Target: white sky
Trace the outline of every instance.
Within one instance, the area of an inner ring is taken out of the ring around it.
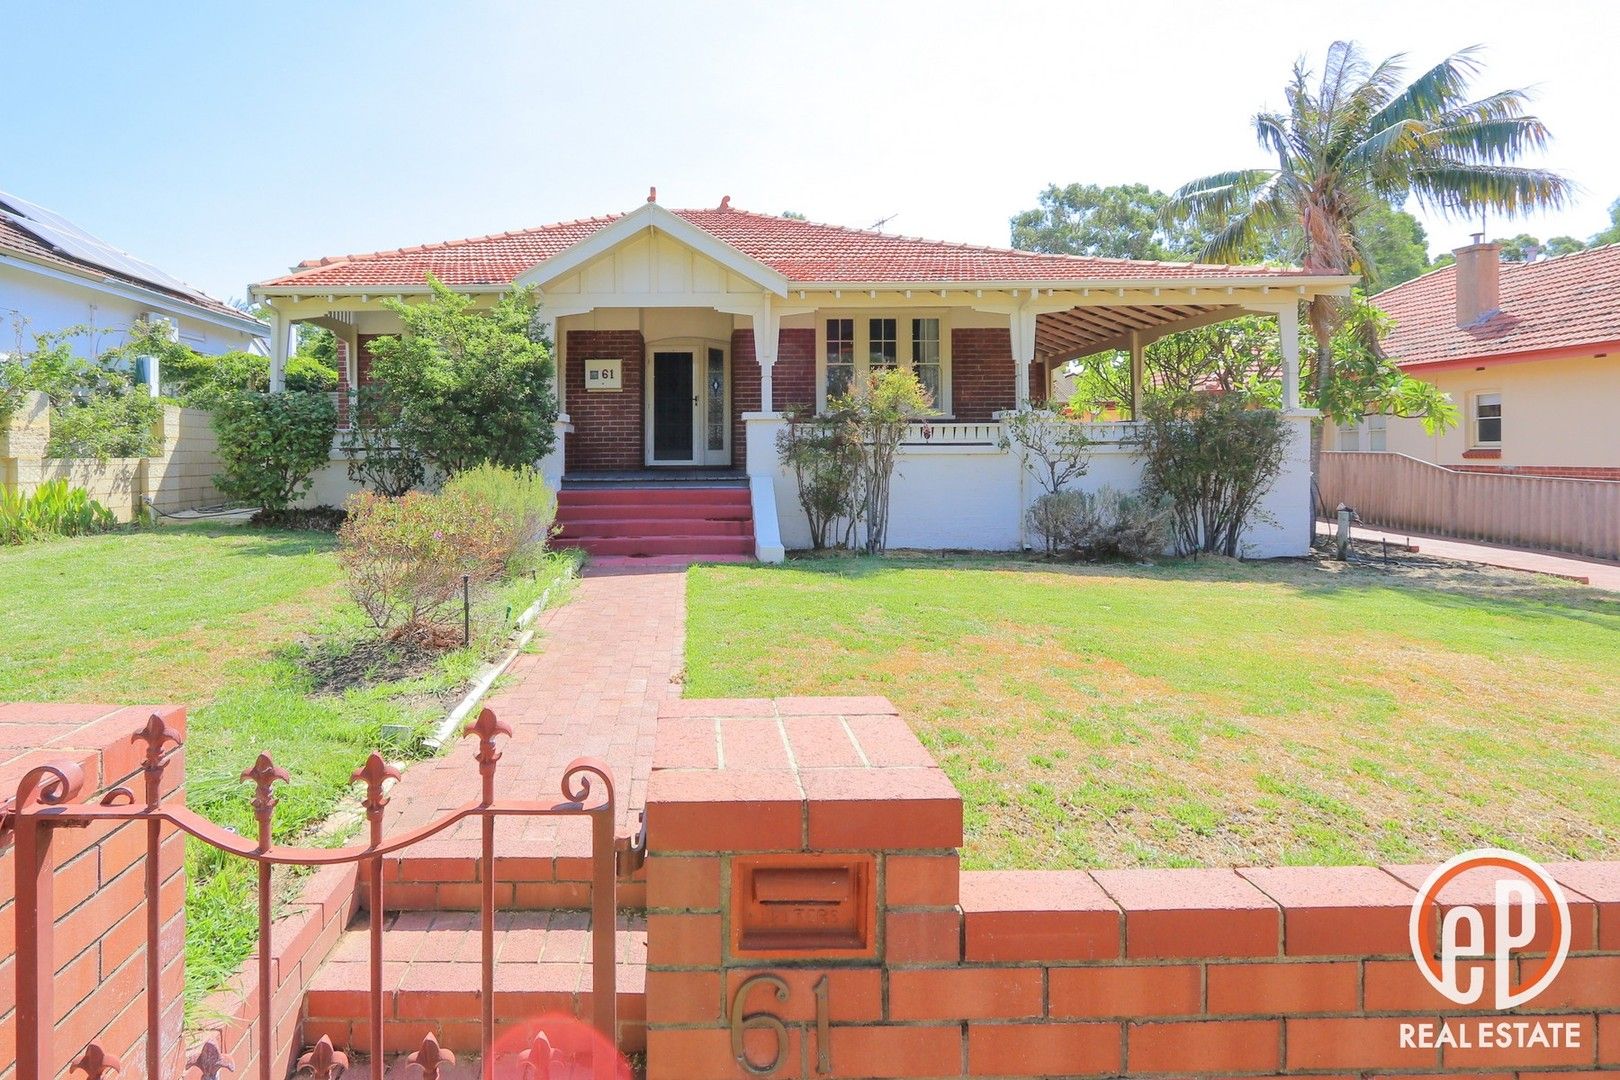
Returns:
[[[1491,222],[1491,234],[1590,235],[1607,224],[1606,206],[1620,194],[1620,69],[1615,60],[1620,4],[1552,2],[1024,4],[882,3],[341,5],[287,0],[271,7],[117,13],[68,3],[7,15],[22,42],[0,77],[4,101],[24,103],[0,168],[0,186],[62,212],[109,240],[225,298],[305,257],[406,245],[635,208],[655,183],[664,206],[712,206],[728,193],[736,206],[862,227],[893,214],[891,232],[1005,245],[1010,215],[1031,205],[1047,182],[1145,183],[1166,189],[1209,171],[1265,163],[1249,124],[1257,109],[1278,106],[1291,62],[1303,52],[1317,62],[1334,37],[1354,37],[1374,56],[1407,51],[1414,74],[1458,46],[1486,45],[1478,91],[1536,85],[1536,108],[1556,135],[1547,161],[1583,186],[1573,207],[1523,222]],[[1428,221],[1433,252],[1465,242],[1472,223]]]

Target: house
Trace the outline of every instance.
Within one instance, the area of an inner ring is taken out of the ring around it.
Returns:
[[[0,354],[11,351],[17,337],[85,328],[70,342],[75,352],[87,359],[121,343],[129,327],[138,321],[166,320],[180,340],[198,352],[212,354],[259,347],[269,334],[263,323],[199,291],[163,271],[96,238],[58,214],[0,190],[0,324]]]
[[[922,240],[743,211],[724,199],[713,209],[666,210],[654,196],[631,212],[468,239],[309,261],[252,289],[272,317],[272,385],[279,385],[294,322],[312,322],[333,329],[341,344],[341,379],[348,387],[367,381],[370,341],[400,329],[383,300],[427,294],[427,274],[486,303],[516,284],[538,287],[537,316],[559,353],[559,451],[541,465],[563,488],[563,521],[582,545],[604,554],[726,553],[773,559],[810,541],[792,477],[777,461],[776,438],[787,406],[816,406],[875,366],[909,367],[934,393],[937,415],[911,425],[893,483],[891,546],[1004,550],[1022,547],[1024,512],[1035,486],[1000,442],[999,414],[1047,396],[1052,373],[1074,357],[1109,348],[1129,349],[1140,374],[1142,346],[1166,333],[1255,312],[1277,316],[1284,349],[1296,349],[1298,304],[1318,294],[1346,294],[1353,280],[1291,269],[1147,262],[1042,254]],[[1292,363],[1283,408],[1294,433],[1290,460],[1246,546],[1256,556],[1301,555],[1310,539],[1306,434],[1313,413],[1300,408]],[[1142,468],[1128,441],[1130,424],[1093,424],[1097,451],[1086,484],[1135,488]],[[350,489],[340,460],[319,477],[314,500],[338,503]],[[681,515],[679,484],[700,486],[683,496],[699,509]]]
[[[1475,243],[1456,251],[1457,262],[1380,293],[1372,299],[1395,323],[1383,346],[1405,372],[1430,382],[1449,394],[1459,411],[1459,425],[1443,433],[1429,436],[1417,420],[1375,416],[1357,426],[1327,431],[1325,447],[1342,451],[1390,451],[1455,470],[1596,479],[1620,480],[1620,429],[1614,414],[1620,403],[1620,244],[1533,262],[1503,263],[1498,243]]]

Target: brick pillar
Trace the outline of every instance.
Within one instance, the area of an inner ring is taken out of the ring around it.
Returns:
[[[964,1055],[961,1023],[926,1007],[960,961],[961,923],[958,895],[962,808],[955,788],[887,701],[880,698],[807,698],[801,699],[673,702],[662,715],[648,798],[648,1079],[750,1077],[734,1051],[734,1036],[754,1069],[784,1077],[903,1075],[956,1075]]]

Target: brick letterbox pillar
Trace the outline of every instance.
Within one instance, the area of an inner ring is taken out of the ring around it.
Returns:
[[[899,1074],[955,1074],[962,1058],[959,1022],[906,1023],[907,1004],[888,984],[893,970],[955,964],[960,960],[961,918],[958,899],[962,811],[958,792],[888,702],[881,698],[676,701],[662,715],[647,802],[648,878],[648,1080],[765,1076],[786,1078]]]

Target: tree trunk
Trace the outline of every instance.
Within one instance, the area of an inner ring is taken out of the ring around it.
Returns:
[[[1314,366],[1314,387],[1318,408],[1325,396],[1333,371],[1332,337],[1341,315],[1336,297],[1317,296],[1308,305],[1308,317],[1318,346]],[[1324,427],[1323,420],[1319,417],[1311,421],[1309,441],[1309,456],[1311,475],[1311,487],[1310,498],[1314,514],[1323,510],[1319,480],[1320,474],[1320,457],[1323,449]]]

